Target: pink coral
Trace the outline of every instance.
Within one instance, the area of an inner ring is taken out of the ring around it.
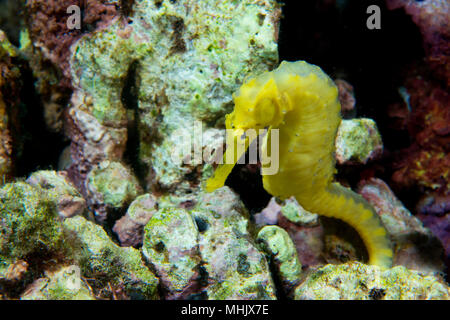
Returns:
[[[392,178],[398,188],[410,188],[418,185],[423,191],[434,191],[443,194],[450,194],[450,185],[448,182],[450,175],[450,100],[449,93],[438,86],[434,83],[426,80],[419,76],[415,76],[407,80],[406,87],[410,95],[411,113],[408,118],[408,131],[413,140],[411,146],[397,154],[394,166],[395,171]]]
[[[109,3],[105,0],[92,0],[87,1],[81,0],[27,0],[28,23],[31,37],[36,46],[40,48],[45,58],[54,64],[62,72],[61,86],[71,88],[69,61],[71,45],[83,35],[83,31],[89,27],[93,29],[107,25],[114,17],[118,15],[118,10],[114,4]],[[76,5],[80,7],[83,12],[82,30],[75,29],[71,30],[67,28],[67,22],[69,15],[66,9],[72,5]]]
[[[427,59],[428,63],[438,77],[445,80],[448,88],[450,85],[450,4],[447,0],[429,0],[425,1],[405,0],[386,0],[388,9],[392,10],[396,9],[403,8],[407,14],[411,16],[413,20],[420,29],[423,36],[424,45],[427,55]]]

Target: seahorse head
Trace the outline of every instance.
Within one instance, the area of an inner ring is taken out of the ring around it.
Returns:
[[[269,73],[265,73],[257,77],[250,79],[243,84],[238,92],[233,95],[235,106],[234,111],[226,116],[226,125],[227,129],[260,129],[278,124],[282,121],[284,114],[282,108],[285,104],[274,79]]]

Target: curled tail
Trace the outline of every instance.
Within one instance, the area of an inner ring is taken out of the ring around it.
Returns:
[[[383,225],[380,218],[370,204],[363,198],[359,195],[337,183],[332,183],[325,191],[316,197],[306,202],[304,198],[298,200],[307,210],[318,213],[325,216],[335,218],[342,220],[351,226],[358,232],[366,247],[369,255],[369,264],[377,265],[388,268],[392,266],[393,251],[386,230]]]

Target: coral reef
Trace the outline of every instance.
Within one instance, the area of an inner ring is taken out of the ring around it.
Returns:
[[[126,248],[120,247],[113,242],[102,228],[94,223],[87,220],[80,216],[68,219],[63,222],[68,241],[71,245],[73,258],[81,270],[82,275],[87,279],[92,290],[96,297],[100,298],[119,299],[158,299],[157,287],[159,281],[145,265],[138,250],[130,247]]]
[[[409,270],[407,268],[400,266],[385,270],[381,269],[376,266],[365,265],[360,263],[351,263],[339,265],[327,265],[317,270],[310,275],[306,281],[296,288],[295,295],[295,299],[302,300],[320,299],[339,300],[424,300],[432,299],[441,300],[446,300],[450,299],[450,292],[448,287],[442,280],[437,277]]]
[[[0,189],[0,215],[1,221],[0,236],[0,286],[13,297],[18,294],[24,285],[31,285],[23,297],[36,299],[43,298],[84,298],[87,294],[84,287],[80,287],[80,291],[65,288],[67,284],[61,283],[58,269],[71,264],[79,267],[81,279],[88,281],[89,293],[97,298],[119,298],[152,299],[157,298],[156,290],[158,281],[141,259],[139,251],[133,248],[121,248],[115,244],[101,227],[80,216],[85,208],[76,200],[80,194],[66,180],[65,174],[48,171],[38,171],[27,178],[29,183],[19,182],[7,184]],[[43,269],[47,274],[45,278],[36,279]],[[73,202],[72,207],[64,205]],[[72,218],[73,214],[79,214]]]
[[[269,204],[262,212],[255,215],[255,221],[259,226],[270,225],[276,225],[286,230],[294,243],[301,263],[307,268],[320,266],[326,263],[340,263],[352,260],[366,260],[366,254],[359,238],[351,229],[335,220],[319,219],[318,215],[309,212],[304,209],[292,198],[279,203],[273,197]],[[444,272],[444,267],[442,259],[443,249],[441,242],[429,229],[424,227],[421,221],[410,213],[396,197],[384,181],[374,178],[367,180],[361,181],[357,191],[373,206],[380,217],[393,243],[394,256],[393,265],[400,265],[422,272]]]
[[[420,28],[423,38],[423,43],[427,56],[427,62],[437,77],[443,79],[447,86],[450,87],[450,23],[448,18],[450,14],[450,5],[448,1],[444,0],[414,1],[415,0],[386,0],[387,5],[390,10],[402,8]]]
[[[338,164],[365,164],[369,161],[379,158],[383,151],[383,146],[380,134],[374,121],[366,118],[360,118],[362,119],[342,120],[337,132],[336,143],[336,159]]]
[[[257,238],[257,240],[261,242],[265,251],[276,266],[278,273],[278,275],[288,295],[291,289],[297,285],[301,278],[300,277],[302,270],[302,266],[300,262],[294,245],[288,233],[282,228],[275,226],[266,226],[259,231]]]
[[[71,86],[71,79],[69,62],[71,53],[71,47],[83,34],[83,30],[75,28],[69,30],[67,22],[70,17],[67,12],[68,8],[73,5],[78,6],[83,12],[81,24],[84,30],[92,30],[103,27],[113,21],[113,18],[119,15],[117,11],[117,1],[101,0],[96,0],[87,2],[80,0],[47,1],[37,0],[28,0],[26,3],[26,9],[28,17],[28,27],[33,46],[38,49],[43,58],[51,62],[61,74],[59,86]]]
[[[2,296],[9,297],[15,297],[20,294],[26,284],[30,282],[44,265],[51,265],[58,261],[68,253],[68,247],[64,240],[64,231],[57,213],[55,204],[42,187],[30,185],[24,182],[16,182],[4,185],[0,190],[0,291]]]
[[[426,226],[431,228],[445,246],[447,270],[450,265],[450,248],[448,240],[450,235],[447,222],[450,209],[450,134],[450,108],[448,91],[435,81],[419,74],[413,75],[406,80],[405,89],[408,93],[409,99],[407,106],[403,109],[409,108],[407,112],[400,113],[396,112],[391,113],[392,118],[403,123],[402,129],[408,133],[411,141],[409,147],[397,151],[394,158],[392,180],[391,184],[396,191],[408,194],[418,194],[414,199],[409,199],[411,207]],[[399,110],[398,106],[394,111]]]
[[[450,25],[448,17],[450,13],[450,6],[448,1],[435,0],[429,1],[387,0],[388,9],[402,9],[420,29],[425,53],[424,65],[413,68],[406,75],[402,89],[404,102],[390,105],[388,112],[393,126],[397,126],[397,133],[407,132],[409,139],[409,146],[396,152],[392,166],[394,170],[391,184],[396,192],[406,194],[416,194],[416,201],[410,199],[410,205],[421,220],[438,236],[445,247],[447,271],[450,265],[450,248],[448,244],[449,231],[447,222],[450,205],[450,186],[449,182],[450,162],[449,150],[450,142],[450,109],[448,91],[450,84]]]
[[[382,30],[365,29],[366,3],[358,1],[197,0],[0,0],[0,300],[137,300],[365,299],[432,299],[449,300],[450,226],[450,107],[450,4],[443,0],[388,0],[381,2]],[[250,141],[262,151],[255,163],[220,163],[223,154],[233,154],[234,161],[250,158],[253,150],[245,151]],[[281,129],[278,143],[268,134],[258,141],[236,129]],[[275,147],[279,147],[279,166],[276,174],[269,174],[266,159],[275,155]],[[225,129],[233,129],[234,147]]]
[[[402,265],[408,268],[426,272],[443,272],[443,265],[442,261],[443,251],[442,245],[438,239],[429,229],[425,228],[420,220],[409,212],[392,192],[385,182],[379,179],[373,178],[362,182],[359,185],[358,191],[366,200],[374,206],[381,218],[394,244],[394,265]]]
[[[26,17],[25,28],[20,35],[21,50],[32,63],[30,63],[34,75],[37,79],[36,88],[42,100],[47,127],[54,131],[64,133],[65,111],[73,86],[70,68],[70,60],[74,43],[87,33],[96,29],[104,28],[122,16],[118,11],[120,1],[102,0],[94,0],[90,1],[78,0],[48,1],[36,0],[24,1],[24,9]],[[68,21],[73,18],[74,11],[67,12],[70,6],[77,6],[80,10],[80,26],[69,27]]]
[[[71,266],[63,267],[55,271],[48,271],[45,273],[45,277],[35,280],[26,290],[21,296],[21,300],[94,300],[95,298],[91,292],[90,288],[82,280],[78,272],[79,268],[75,265]]]
[[[64,218],[68,218],[86,213],[86,201],[68,179],[66,172],[62,171],[61,172],[49,171],[36,171],[30,175],[26,182],[33,186],[40,187],[49,199],[56,204],[57,213]]]
[[[44,191],[39,187],[32,186],[23,182],[8,183],[0,189],[0,213],[1,217],[0,242],[0,250],[1,264],[3,267],[7,263],[11,263],[15,261],[40,252],[44,253],[58,251],[63,245],[63,230],[61,224],[57,218],[57,213],[51,200]]]
[[[408,131],[412,141],[411,146],[404,150],[400,150],[394,165],[395,171],[392,178],[395,183],[398,187],[406,188],[414,186],[420,187],[423,191],[434,192],[443,195],[447,195],[450,191],[449,176],[450,168],[449,145],[450,147],[449,125],[450,121],[449,94],[443,89],[435,85],[432,81],[424,79],[419,76],[415,76],[408,79],[405,86],[410,96],[411,113],[408,117]]]
[[[130,170],[120,162],[116,162],[105,160],[92,169],[89,173],[86,181],[89,204],[95,214],[96,218],[99,222],[104,222],[108,219],[108,214],[114,214],[115,211],[125,210],[128,206],[142,191],[138,181]]]
[[[199,198],[199,202],[190,211],[180,208],[173,208],[173,202],[165,203],[160,202],[161,208],[154,214],[145,228],[145,236],[143,250],[144,255],[160,279],[167,299],[200,297],[211,299],[275,299],[275,289],[266,259],[253,242],[249,232],[248,215],[244,207],[235,194],[229,188],[223,188],[212,194],[204,194]]]
[[[147,187],[174,189],[184,181],[187,174],[197,180],[202,167],[175,164],[170,156],[176,146],[173,134],[179,127],[191,133],[196,120],[202,120],[205,126],[212,127],[230,109],[231,95],[247,73],[266,70],[277,62],[276,39],[277,30],[277,4],[273,1],[243,1],[238,3],[212,0],[200,3],[186,0],[173,2],[165,1],[157,4],[152,1],[136,1],[129,19],[134,23],[124,24],[120,21],[112,22],[108,29],[94,31],[78,40],[73,46],[73,55],[70,61],[72,79],[75,89],[71,101],[72,106],[69,111],[70,136],[72,141],[73,178],[80,187],[92,166],[105,159],[116,161],[121,159],[126,149],[127,133],[127,124],[136,127],[138,132],[138,159]],[[127,117],[127,108],[131,112],[134,116]],[[186,189],[186,184],[180,187]]]
[[[113,230],[117,235],[122,246],[131,246],[135,247],[142,246],[144,234],[144,228],[151,218],[157,211],[158,207],[157,199],[151,194],[145,194],[138,197],[130,204],[126,214],[115,223]]]
[[[14,155],[17,150],[13,150],[17,145],[14,134],[17,134],[17,129],[18,113],[17,108],[19,100],[19,87],[20,89],[19,79],[21,75],[20,70],[13,60],[18,54],[16,49],[12,46],[4,32],[0,30],[0,69],[1,73],[0,80],[0,154],[0,178],[4,181],[10,179],[13,174],[14,168]]]

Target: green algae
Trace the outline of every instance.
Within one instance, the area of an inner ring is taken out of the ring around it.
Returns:
[[[84,277],[95,279],[95,287],[100,288],[107,287],[109,283],[118,288],[122,288],[125,292],[127,296],[133,299],[158,299],[157,288],[158,280],[149,269],[145,265],[138,250],[130,247],[125,248],[117,246],[108,236],[104,230],[99,226],[79,216],[70,219],[66,219],[63,223],[68,237],[73,248],[73,259],[79,266]]]
[[[55,205],[47,195],[41,188],[32,186],[23,182],[8,183],[0,189],[0,259],[10,263],[34,253],[42,251],[47,252],[52,252],[60,250],[64,247],[63,238],[63,230],[60,222],[57,217]]]

